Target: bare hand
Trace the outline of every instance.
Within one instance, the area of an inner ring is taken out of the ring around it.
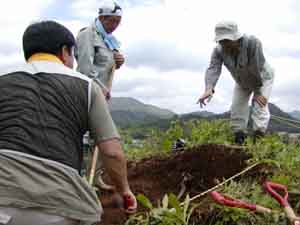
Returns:
[[[266,98],[262,95],[254,95],[253,97],[253,101],[255,101],[259,106],[263,108],[264,107],[267,105],[267,98]]]
[[[107,102],[108,101],[111,99],[111,95],[110,91],[106,88],[102,87],[102,92]]]
[[[208,89],[210,90],[205,91],[203,95],[198,99],[197,104],[201,103],[200,104],[201,109],[203,106],[207,106],[205,105],[209,102],[213,95],[214,91],[212,89]],[[206,102],[204,101],[207,100]]]
[[[123,200],[123,206],[126,213],[131,214],[136,212],[137,208],[137,201],[134,195],[131,191],[128,191],[122,194]]]
[[[112,100],[111,99],[111,92],[108,92],[106,96],[104,97],[106,97],[106,101]]]
[[[124,56],[120,53],[116,51],[115,50],[113,54],[116,66],[116,69],[118,69],[124,64],[125,60]]]

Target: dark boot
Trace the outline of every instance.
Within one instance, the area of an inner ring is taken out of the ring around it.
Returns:
[[[253,140],[254,144],[260,139],[265,136],[265,133],[259,130],[255,130],[257,131],[254,131],[253,136]]]
[[[244,142],[246,138],[246,134],[242,131],[238,131],[234,133],[235,137],[235,143],[238,145],[243,145]]]

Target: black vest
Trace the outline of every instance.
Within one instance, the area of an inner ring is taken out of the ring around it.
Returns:
[[[56,161],[69,166],[79,171],[81,167],[83,155],[82,150],[82,138],[88,127],[88,117],[90,80],[85,78],[80,74],[66,68],[62,65],[57,63],[49,63],[54,65],[53,68],[46,62],[44,68],[42,60],[37,63],[40,68],[27,64],[27,70],[11,72],[0,76],[0,149],[6,149],[26,153],[35,156]],[[49,72],[53,70],[53,74]]]

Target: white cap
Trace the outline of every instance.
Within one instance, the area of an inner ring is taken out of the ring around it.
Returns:
[[[99,9],[98,15],[101,16],[122,16],[122,8],[115,2],[111,0],[106,0],[102,1],[100,6]]]
[[[235,22],[227,21],[223,21],[216,24],[215,31],[215,41],[218,42],[225,39],[233,41],[240,39],[243,36],[238,30],[237,24]]]

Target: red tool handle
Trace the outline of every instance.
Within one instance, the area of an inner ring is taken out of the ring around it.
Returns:
[[[224,196],[219,193],[215,191],[211,192],[210,191],[210,195],[217,203],[231,207],[234,207],[247,209],[255,211],[256,209],[256,205],[254,204],[247,203],[240,200],[235,199],[228,196]]]
[[[124,208],[127,209],[128,209],[134,205],[134,199],[131,199],[133,198],[129,195],[125,194],[124,196],[123,194]]]
[[[288,191],[286,186],[281,184],[275,183],[268,181],[266,181],[263,186],[264,186],[268,193],[270,193],[280,204],[280,205],[284,207],[289,206],[288,199]],[[275,190],[279,191],[280,190],[284,192],[284,196],[283,197]]]

